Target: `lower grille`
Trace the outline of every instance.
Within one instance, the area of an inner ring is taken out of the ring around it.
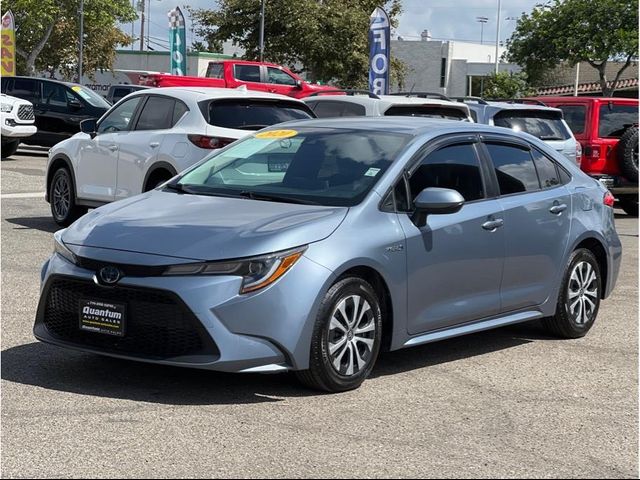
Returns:
[[[107,352],[118,353],[147,358],[160,359],[189,355],[219,355],[218,349],[199,321],[182,301],[175,295],[169,292],[158,290],[117,286],[108,288],[98,286],[91,282],[63,277],[53,277],[46,285],[38,318],[53,337],[73,344]],[[126,328],[125,335],[120,337],[85,331],[79,329],[79,303],[80,299],[92,299],[127,304]]]
[[[20,120],[33,120],[35,119],[33,107],[32,105],[20,105],[18,109],[17,116]]]

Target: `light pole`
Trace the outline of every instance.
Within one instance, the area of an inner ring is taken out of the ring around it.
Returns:
[[[79,49],[78,72],[78,83],[80,84],[82,83],[83,69],[83,47],[84,25],[84,0],[80,0],[79,12]]]
[[[261,0],[260,26],[259,39],[259,61],[263,63],[264,51],[264,35],[265,13],[265,0]]]
[[[501,0],[498,0],[497,21],[496,37],[495,50],[495,73],[497,76],[499,69],[499,41],[500,37],[501,15]]]
[[[485,24],[489,21],[488,17],[484,16],[479,16],[475,18],[477,22],[481,23],[481,44],[483,44],[483,34],[484,24]]]

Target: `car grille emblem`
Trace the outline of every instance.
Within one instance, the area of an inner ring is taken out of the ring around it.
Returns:
[[[108,285],[112,285],[118,282],[121,277],[121,271],[117,268],[113,266],[107,266],[100,269],[98,273],[98,276],[101,282]]]

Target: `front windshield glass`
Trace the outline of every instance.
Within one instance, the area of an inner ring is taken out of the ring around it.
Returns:
[[[73,85],[71,88],[74,92],[91,105],[95,107],[105,108],[107,109],[112,106],[102,97],[87,87],[78,85]]]
[[[272,130],[259,132],[216,154],[183,176],[172,187],[187,193],[245,197],[265,200],[340,206],[351,206],[360,203],[412,137],[408,135],[386,132],[328,128],[302,128],[300,129]]]

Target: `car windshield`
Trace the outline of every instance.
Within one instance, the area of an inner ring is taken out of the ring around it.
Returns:
[[[377,131],[325,128],[301,128],[259,132],[216,153],[207,160],[185,174],[169,187],[185,193],[246,197],[253,199],[338,206],[352,206],[360,203],[411,139],[409,135]]]
[[[567,140],[571,137],[571,133],[562,120],[562,113],[555,111],[533,110],[504,110],[494,115],[494,125],[509,128],[515,131],[522,131],[546,141],[561,140]]]
[[[101,96],[97,94],[89,88],[82,86],[78,85],[74,85],[70,88],[84,100],[92,106],[107,109],[112,106]]]
[[[637,105],[615,105],[611,103],[609,104],[603,104],[600,106],[599,121],[599,136],[617,138],[621,137],[629,126],[638,123],[638,112],[639,110]]]
[[[220,127],[247,130],[259,130],[266,127],[287,121],[314,118],[307,105],[288,101],[230,99],[232,100],[225,100],[211,101],[208,106],[207,118],[209,124]]]

